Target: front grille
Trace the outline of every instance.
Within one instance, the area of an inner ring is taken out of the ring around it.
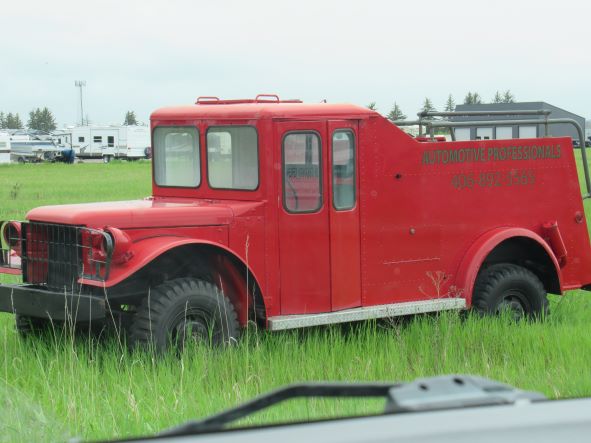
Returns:
[[[78,279],[82,277],[92,280],[104,281],[108,278],[108,274],[112,245],[110,237],[104,232],[82,227],[34,222],[22,223],[22,269],[24,282],[37,285],[42,285],[53,291],[75,291],[78,287]],[[105,251],[101,252],[100,244],[104,241],[105,245]]]

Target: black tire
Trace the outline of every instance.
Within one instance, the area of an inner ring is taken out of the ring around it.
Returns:
[[[79,322],[71,324],[69,321],[57,321],[44,318],[29,317],[16,314],[15,319],[16,330],[19,335],[24,338],[30,336],[55,336],[70,332],[83,336],[99,337],[104,333],[106,326],[104,321],[83,322]]]
[[[226,296],[210,283],[192,278],[178,278],[162,284],[153,289],[144,299],[132,319],[129,334],[129,343],[132,348],[151,348],[160,354],[171,348],[181,351],[189,341],[193,340],[202,343],[215,346],[230,344],[238,339],[240,331],[236,310]]]
[[[103,163],[105,163],[106,164],[111,162],[112,160],[112,156],[110,155],[106,155],[104,156],[103,157]]]
[[[30,317],[17,314],[15,316],[15,324],[17,332],[21,337],[36,336],[44,335],[52,333],[54,330],[58,330],[62,328],[62,323],[58,322],[53,322],[49,319],[43,318]]]
[[[495,315],[509,309],[515,319],[527,318],[536,319],[546,316],[549,312],[547,294],[540,279],[533,273],[527,269],[517,265],[504,263],[493,265],[481,271],[475,285],[472,303],[474,308],[480,313],[486,315]]]

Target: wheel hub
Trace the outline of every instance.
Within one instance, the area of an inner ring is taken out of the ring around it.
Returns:
[[[174,329],[175,333],[175,337],[178,345],[182,346],[189,341],[198,342],[205,342],[208,338],[208,329],[201,319],[187,318],[178,323]]]
[[[524,296],[518,291],[511,290],[506,292],[498,306],[497,311],[499,313],[507,311],[512,316],[514,320],[519,320],[525,317]]]

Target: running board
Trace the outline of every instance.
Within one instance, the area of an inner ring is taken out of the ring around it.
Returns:
[[[458,310],[466,308],[466,301],[462,298],[444,298],[437,299],[381,305],[355,308],[334,312],[315,314],[303,314],[276,316],[268,319],[269,330],[274,331],[347,322],[351,322],[372,319],[393,317],[448,310]]]

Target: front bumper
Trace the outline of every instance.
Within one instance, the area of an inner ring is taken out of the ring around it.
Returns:
[[[67,320],[75,323],[85,321],[104,318],[106,310],[105,297],[73,293],[50,291],[29,285],[0,285],[0,312],[8,312],[31,317],[48,318],[58,321]]]

